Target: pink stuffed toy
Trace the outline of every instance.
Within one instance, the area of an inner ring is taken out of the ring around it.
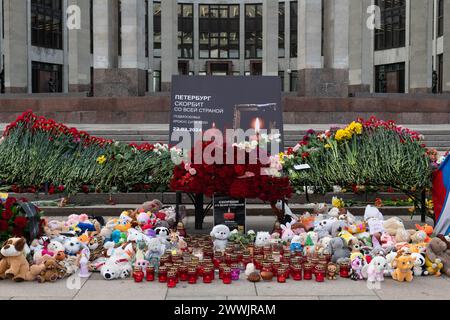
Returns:
[[[381,244],[383,249],[388,249],[386,248],[394,247],[395,245],[395,238],[387,233],[382,233],[380,240],[381,240]]]

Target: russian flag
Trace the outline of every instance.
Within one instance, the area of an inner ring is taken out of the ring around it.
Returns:
[[[438,170],[433,174],[433,199],[436,225],[434,230],[437,235],[439,234],[450,235],[450,156],[449,154],[440,166]]]

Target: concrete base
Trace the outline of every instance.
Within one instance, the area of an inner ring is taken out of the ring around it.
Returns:
[[[26,93],[28,92],[27,87],[5,87],[5,94],[21,94]]]
[[[358,93],[370,93],[370,85],[366,85],[363,84],[359,85],[349,85],[348,88],[348,92],[349,96],[353,96]]]
[[[76,92],[89,92],[91,88],[89,84],[84,84],[86,85],[80,84],[69,84],[69,92],[73,93]]]
[[[428,94],[432,93],[432,88],[410,88],[409,91],[410,94]]]
[[[349,92],[348,85],[349,71],[346,69],[304,69],[298,71],[299,87],[299,96],[331,97],[347,97]]]
[[[146,78],[147,74],[145,70],[137,69],[94,69],[94,96],[101,97],[124,96],[144,96],[146,91]]]

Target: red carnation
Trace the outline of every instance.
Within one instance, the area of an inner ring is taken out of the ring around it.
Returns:
[[[23,229],[21,229],[17,227],[13,228],[13,233],[16,237],[20,237],[24,236],[24,234]]]
[[[28,221],[26,217],[16,217],[14,221],[14,226],[15,224],[16,228],[24,229],[26,226]]]
[[[8,223],[6,221],[2,220],[0,220],[0,232],[2,232],[7,231],[8,227]]]
[[[2,217],[4,220],[8,220],[12,218],[13,214],[10,208],[6,208],[2,213]]]

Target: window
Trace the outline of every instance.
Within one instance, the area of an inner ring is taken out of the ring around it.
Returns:
[[[298,42],[298,3],[297,1],[294,1],[290,2],[290,56],[294,58],[294,57],[298,57],[297,56],[298,47],[297,49]]]
[[[239,5],[199,5],[199,30],[200,34],[199,45],[200,58],[205,59],[239,59]]]
[[[56,49],[62,49],[62,0],[31,0],[31,18],[32,40],[32,45],[35,46]]]
[[[376,66],[375,71],[376,81],[376,85],[375,92],[380,93],[405,93],[405,63],[395,63],[397,64],[392,64]]]
[[[154,2],[153,11],[154,18],[153,22],[154,38],[154,53],[153,53],[155,58],[160,58],[161,56],[161,3],[159,2]]]
[[[281,82],[281,90],[283,93],[285,89],[284,86],[285,72],[283,71],[279,71],[278,74],[279,77]]]
[[[95,0],[90,0],[90,53],[93,54],[94,50],[94,34],[93,29],[94,31],[93,20],[93,1]]]
[[[298,72],[296,71],[292,71],[290,74],[290,91],[293,92],[297,92],[298,90]]]
[[[121,7],[122,9],[122,4],[120,0],[118,2],[118,43],[118,56],[121,56],[122,54],[122,12]]]
[[[262,35],[263,26],[262,23],[262,12],[263,8],[262,4],[249,4],[245,6],[245,59],[258,59],[262,58]]]
[[[278,54],[279,58],[284,58],[285,56],[285,3],[280,1],[279,6],[279,26],[278,47]]]
[[[377,29],[375,32],[375,50],[382,50],[403,47],[405,46],[405,31],[406,11],[405,0],[376,0],[376,5],[380,6],[381,12],[381,29]]]
[[[153,74],[153,92],[160,92],[161,90],[161,72],[159,71],[154,71]]]
[[[437,16],[438,22],[437,20],[438,28],[438,37],[440,37],[444,35],[444,0],[438,0],[438,18]]]
[[[144,34],[145,40],[145,57],[148,58],[149,56],[149,14],[149,1],[147,0],[145,0],[144,4],[145,6],[145,36]],[[148,91],[148,80],[146,87]],[[148,79],[148,75],[146,78]]]
[[[179,4],[178,7],[178,58],[192,59],[194,58],[193,41],[193,4]]]
[[[43,93],[62,92],[62,65],[42,63],[33,61],[32,64],[32,93]]]

